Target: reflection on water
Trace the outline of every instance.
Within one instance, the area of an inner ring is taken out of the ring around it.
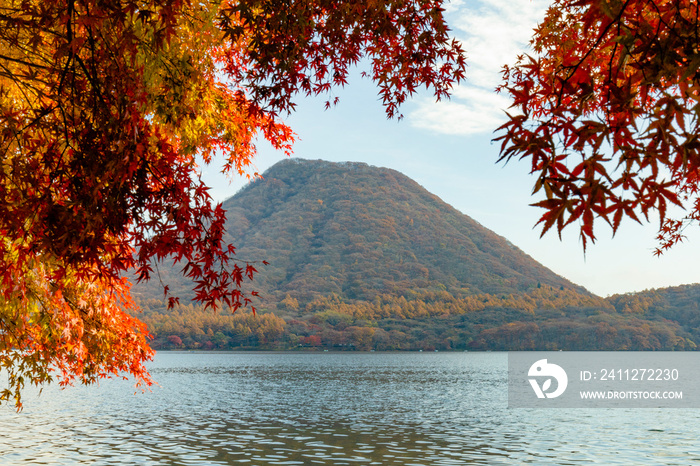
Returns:
[[[160,385],[150,393],[133,395],[131,382],[109,381],[98,387],[78,387],[62,391],[49,386],[40,397],[26,396],[24,412],[19,415],[9,408],[0,409],[0,464],[81,464],[208,465],[231,464],[277,465],[348,464],[437,465],[486,464],[684,464],[700,462],[699,410],[519,410],[507,408],[507,362],[505,353],[213,353],[158,353],[150,370]]]

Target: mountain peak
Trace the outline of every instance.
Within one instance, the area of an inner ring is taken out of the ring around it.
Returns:
[[[253,288],[260,291],[270,302],[279,301],[288,295],[302,303],[324,296],[334,296],[346,301],[371,300],[380,295],[403,295],[424,291],[445,291],[456,296],[519,293],[544,285],[584,292],[584,289],[553,273],[506,240],[450,206],[398,171],[357,162],[334,162],[293,158],[280,161],[223,204],[228,216],[227,228],[228,240],[237,247],[237,256],[243,260],[271,262],[269,266],[260,267]]]

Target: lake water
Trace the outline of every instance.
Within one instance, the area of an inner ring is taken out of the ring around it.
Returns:
[[[149,368],[160,385],[150,393],[134,395],[132,382],[106,381],[98,387],[46,388],[41,396],[26,393],[24,412],[18,414],[9,407],[0,408],[0,464],[189,465],[249,464],[254,465],[349,465],[578,464],[663,465],[700,463],[700,410],[656,409],[563,409],[551,410],[507,408],[507,355],[503,353],[197,353],[159,352]]]

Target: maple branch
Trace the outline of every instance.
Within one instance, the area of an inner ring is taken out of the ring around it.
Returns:
[[[50,67],[30,62],[17,58],[2,54],[0,54],[0,59],[2,59],[19,64],[27,66],[33,68],[37,68],[41,69],[45,71],[53,71]],[[7,77],[14,76],[14,73],[10,73]]]
[[[568,82],[578,69],[598,47],[612,25],[619,21],[631,0],[626,0],[619,13],[603,30],[598,37],[595,42],[584,55],[576,64],[564,68],[572,68],[567,77],[563,81],[559,93],[556,107],[560,107],[564,89],[564,84],[568,83]]]
[[[68,20],[66,26],[67,41],[69,45],[73,42],[72,32],[72,28],[74,0],[69,0],[68,5]],[[62,72],[57,89],[56,93],[60,95],[68,70],[72,61],[74,52],[72,47],[69,47],[69,51],[68,58]]]

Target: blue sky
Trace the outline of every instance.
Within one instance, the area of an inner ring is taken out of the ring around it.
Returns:
[[[333,90],[332,97],[341,97],[338,106],[326,111],[323,105],[327,97],[299,99],[297,111],[285,120],[300,137],[294,148],[295,157],[336,161],[356,161],[395,169],[412,178],[445,201],[490,229],[505,237],[535,259],[559,274],[601,296],[661,287],[700,282],[700,235],[689,231],[689,240],[658,258],[653,255],[657,224],[641,226],[632,222],[622,225],[614,239],[609,227],[601,223],[595,231],[599,239],[584,255],[576,230],[565,231],[562,240],[553,231],[540,239],[540,228],[533,228],[540,215],[539,209],[528,205],[537,199],[530,197],[534,181],[527,162],[512,162],[507,165],[497,164],[498,144],[492,142],[494,131],[504,121],[503,112],[509,100],[493,91],[500,82],[500,66],[514,61],[517,54],[525,51],[533,28],[542,17],[549,2],[540,0],[491,0],[478,2],[457,0],[446,5],[448,22],[455,36],[463,42],[468,58],[467,82],[455,89],[451,101],[436,103],[429,93],[420,93],[402,107],[404,120],[387,120],[373,82],[355,76],[346,88]],[[246,183],[243,179],[227,179],[219,173],[220,165],[203,166],[203,177],[211,187],[214,198],[222,202]],[[256,161],[257,171],[261,172],[285,157],[261,143]]]

